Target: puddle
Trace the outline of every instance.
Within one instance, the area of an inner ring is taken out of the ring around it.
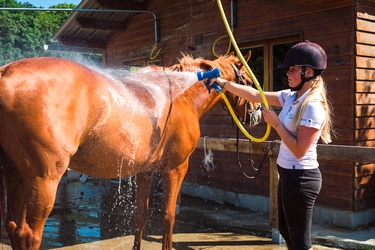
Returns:
[[[133,209],[134,205],[132,193],[132,184],[127,181],[127,179],[122,179],[119,185],[118,181],[110,181],[106,187],[101,186],[101,180],[91,180],[90,179],[84,183],[77,181],[66,184],[60,184],[58,190],[54,208],[47,220],[45,225],[41,249],[48,249],[98,241],[133,234]]]

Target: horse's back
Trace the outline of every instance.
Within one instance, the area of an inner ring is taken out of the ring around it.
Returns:
[[[185,97],[180,98],[184,104],[180,111],[177,110],[176,89],[182,86],[174,86],[175,82],[181,85],[185,79],[167,74],[158,68],[145,69],[131,77],[114,77],[108,76],[69,60],[54,58],[36,58],[17,61],[0,68],[0,144],[12,159],[23,158],[38,164],[46,154],[58,164],[93,176],[102,177],[130,176],[145,170],[149,164],[162,157],[163,147],[158,149],[163,136],[170,138],[164,132],[167,125],[178,129],[189,123],[191,128],[192,121],[187,120],[189,103]],[[171,128],[168,133],[176,137],[177,130]],[[194,83],[194,78],[189,80]]]
[[[164,107],[157,108],[155,97],[149,94],[151,86],[142,87],[140,83],[134,80],[122,79],[131,82],[125,83],[69,60],[53,58],[36,58],[17,61],[0,68],[0,145],[12,160],[23,159],[31,165],[49,164],[53,166],[60,165],[64,169],[69,165],[78,171],[99,177],[110,177],[134,175],[145,167],[160,138],[160,129],[165,126],[159,123],[159,118],[169,109]]]
[[[91,84],[96,81],[97,76],[89,69],[69,60],[53,58],[36,58],[20,60],[0,68],[0,145],[12,162],[16,162],[20,167],[24,165],[45,165],[49,164],[58,165],[63,169],[67,167],[71,156],[76,152],[80,144],[98,121],[102,112],[105,108],[104,101],[97,97],[103,92],[99,84],[95,85]],[[19,162],[20,158],[25,163]],[[40,172],[46,169],[40,170],[34,170]]]

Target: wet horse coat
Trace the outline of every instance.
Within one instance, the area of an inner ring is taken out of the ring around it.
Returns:
[[[184,78],[172,71],[186,71],[209,70],[218,66],[224,78],[234,81],[236,77],[232,67],[241,68],[241,64],[237,58],[232,55],[211,61],[186,57],[178,64],[164,71],[158,67],[148,67],[130,77],[110,77],[71,61],[54,58],[25,59],[0,67],[0,160],[7,198],[7,208],[6,227],[13,249],[40,249],[44,224],[53,207],[58,183],[68,167],[76,171],[100,178],[119,178],[137,175],[134,249],[140,249],[143,230],[147,219],[147,210],[152,178],[154,172],[161,172],[163,181],[163,249],[172,249],[172,233],[175,216],[176,199],[187,170],[189,157],[197,145],[200,136],[199,119],[221,98],[214,90],[209,96],[203,82],[197,82],[194,73]],[[180,85],[188,79],[192,82],[191,86]]]

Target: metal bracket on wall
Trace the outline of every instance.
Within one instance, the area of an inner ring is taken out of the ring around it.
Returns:
[[[236,26],[237,24],[237,0],[232,0],[231,3],[231,22],[232,28]]]

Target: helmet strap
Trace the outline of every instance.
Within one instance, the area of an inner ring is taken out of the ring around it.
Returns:
[[[298,86],[294,87],[291,88],[291,91],[298,91],[303,88],[304,83],[309,81],[313,79],[315,76],[315,70],[313,75],[309,77],[306,77],[306,66],[302,66],[301,73],[301,82]]]

